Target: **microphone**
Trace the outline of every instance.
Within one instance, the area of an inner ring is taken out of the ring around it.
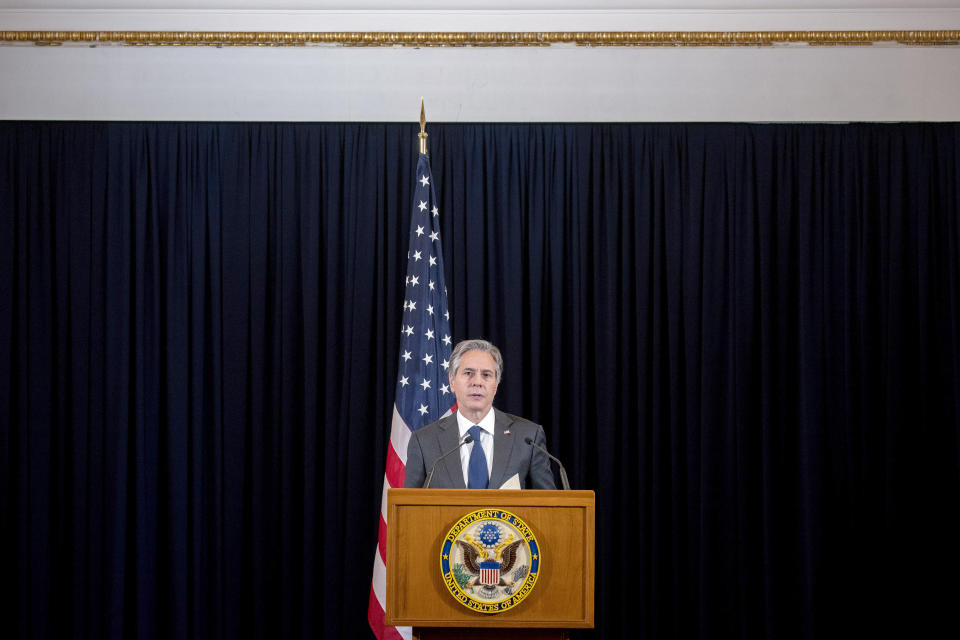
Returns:
[[[524,441],[527,444],[537,448],[551,459],[557,463],[560,471],[561,481],[563,490],[571,490],[565,469],[559,459],[549,453],[546,448],[537,443],[531,437],[526,437]]]
[[[422,488],[429,488],[429,486],[436,468],[440,461],[457,451],[464,445],[473,441],[473,437],[468,433],[460,442],[457,446],[442,454],[434,463],[429,470],[427,474]]]

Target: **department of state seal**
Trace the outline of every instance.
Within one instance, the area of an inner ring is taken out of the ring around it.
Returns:
[[[481,509],[465,515],[450,530],[443,540],[441,555],[441,570],[444,583],[455,599],[469,609],[483,613],[495,614],[516,606],[532,591],[539,574],[541,557],[538,543],[531,529],[516,515],[500,509]]]

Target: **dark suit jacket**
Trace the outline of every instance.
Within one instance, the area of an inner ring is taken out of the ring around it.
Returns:
[[[541,426],[521,418],[493,409],[495,413],[494,456],[488,488],[496,489],[514,474],[518,474],[522,488],[556,489],[548,458],[539,450],[525,442],[525,438],[530,437],[539,445],[545,446],[545,435]],[[404,487],[418,488],[422,486],[428,471],[441,455],[457,446],[459,439],[459,432],[456,414],[451,414],[412,433],[408,445]],[[439,463],[431,480],[431,488],[465,488],[460,453],[452,453]]]

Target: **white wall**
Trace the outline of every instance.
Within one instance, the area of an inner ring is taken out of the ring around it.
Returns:
[[[430,121],[843,121],[960,120],[960,47],[917,47],[890,45],[863,47],[813,47],[803,44],[762,48],[676,47],[635,48],[554,46],[543,48],[247,48],[83,46],[0,46],[0,119],[414,121],[423,95]],[[645,10],[412,11],[402,8],[388,13],[334,9],[304,12],[298,0],[287,0],[290,10],[253,11],[241,0],[209,2],[210,10],[187,10],[154,0],[147,11],[108,8],[122,3],[97,3],[109,9],[66,10],[83,2],[40,0],[30,7],[17,7],[5,0],[0,9],[0,30],[151,30],[443,31],[447,30],[558,31],[575,30],[960,29],[960,11],[946,0],[928,0],[920,10],[898,10],[883,0],[847,0],[843,6],[816,10],[754,8],[716,11],[719,0],[687,1],[688,11],[661,11],[659,0],[649,0]],[[757,5],[746,0],[731,0],[727,6]],[[882,9],[847,8],[871,2]],[[546,4],[529,0],[523,7]]]
[[[417,120],[420,96],[424,96],[431,121],[743,121],[960,120],[960,50],[941,48],[787,48],[771,50],[678,48],[674,49],[549,48],[545,49],[362,49],[138,48],[106,47],[90,49],[17,47],[1,50],[0,86],[17,88],[0,94],[0,114],[7,119],[396,121]]]

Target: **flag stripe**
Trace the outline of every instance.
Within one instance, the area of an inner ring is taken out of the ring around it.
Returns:
[[[411,431],[400,415],[395,404],[394,405],[391,427],[391,435],[390,442],[395,452],[400,459],[402,464],[406,464],[406,453]]]
[[[388,521],[388,516],[387,512],[388,506],[388,491],[391,487],[385,475],[384,484],[381,503],[381,517],[384,521]]]
[[[404,484],[404,477],[405,469],[404,462],[400,459],[391,442],[388,446],[386,465],[386,476],[389,483],[390,487],[402,487]]]
[[[379,629],[382,631],[376,636],[382,640],[409,640],[410,635],[403,635],[398,628],[385,626],[385,613],[382,605],[378,601],[373,586],[371,589],[368,610],[368,622],[372,629]]]
[[[374,572],[373,570],[374,579],[372,582],[373,592],[378,603],[385,609],[386,597],[385,591],[386,587],[385,579],[386,575],[386,567],[378,552],[374,559]]]
[[[387,527],[386,520],[381,516],[379,521],[378,540],[378,552],[382,561],[386,564],[387,536]]]

